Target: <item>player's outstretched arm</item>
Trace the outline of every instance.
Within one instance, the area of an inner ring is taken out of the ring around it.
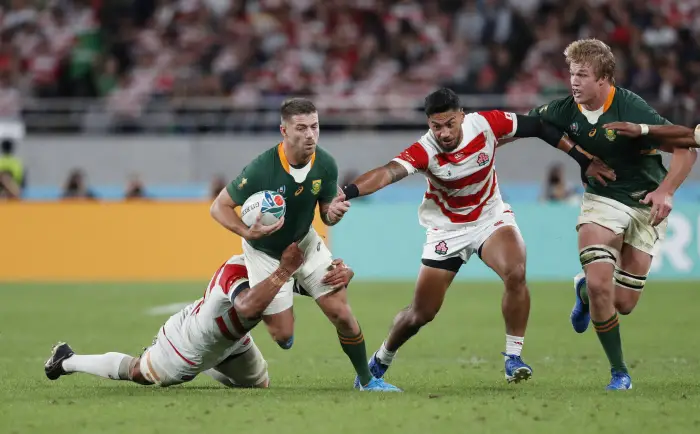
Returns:
[[[248,319],[259,318],[275,297],[281,288],[304,262],[304,258],[303,253],[296,243],[293,243],[283,251],[278,268],[266,279],[250,288],[242,291],[234,297],[234,305],[236,312],[241,316]]]
[[[634,138],[647,135],[658,140],[668,147],[689,148],[700,147],[700,125],[696,126],[695,130],[681,125],[653,125],[639,124],[627,122],[613,122],[604,125],[604,128],[614,130],[621,135]]]
[[[247,227],[235,210],[239,205],[234,202],[226,188],[223,188],[210,207],[210,214],[217,222],[230,231],[247,240],[253,240],[261,238],[270,234],[280,229],[284,223],[284,216],[277,222],[271,225],[263,225],[260,221],[262,213],[259,215],[258,219],[251,227]]]
[[[607,180],[614,181],[616,178],[614,171],[598,158],[588,153],[570,139],[566,134],[550,123],[542,120],[538,117],[534,116],[517,115],[517,129],[514,134],[514,137],[537,137],[554,147],[566,153],[578,163],[582,172],[588,177],[594,178],[603,185],[607,185]]]
[[[343,192],[347,200],[357,197],[369,195],[408,176],[408,170],[401,164],[395,161],[391,161],[385,165],[374,169],[360,176],[352,183],[343,187]]]
[[[329,202],[319,201],[319,207],[321,219],[325,225],[332,226],[338,223],[349,209],[351,205],[349,201],[347,200],[343,191],[340,187],[338,187],[337,195]]]

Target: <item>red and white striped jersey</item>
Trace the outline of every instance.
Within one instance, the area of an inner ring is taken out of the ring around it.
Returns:
[[[248,287],[248,275],[243,256],[237,255],[232,257],[219,268],[212,278],[202,297],[198,300],[184,308],[167,321],[163,328],[164,334],[181,357],[194,366],[206,365],[212,366],[232,354],[238,347],[245,345],[248,331],[256,325],[257,321],[250,322],[239,317],[234,309],[233,300],[238,291]]]
[[[448,152],[443,151],[431,130],[425,134],[420,140],[409,147],[393,160],[403,165],[410,174],[420,172],[424,174],[427,180],[427,190],[419,209],[419,219],[422,226],[432,229],[453,230],[472,225],[503,211],[503,203],[498,186],[494,163],[496,147],[498,139],[513,137],[517,129],[517,119],[515,114],[499,111],[488,111],[466,114],[462,125],[463,139],[457,148]]]

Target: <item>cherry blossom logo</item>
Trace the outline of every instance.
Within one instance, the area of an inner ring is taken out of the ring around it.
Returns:
[[[487,153],[481,152],[483,153],[480,153],[477,159],[477,163],[479,166],[483,166],[489,163],[490,159]]]
[[[435,253],[439,255],[446,255],[448,252],[448,247],[445,241],[440,241],[435,247]]]

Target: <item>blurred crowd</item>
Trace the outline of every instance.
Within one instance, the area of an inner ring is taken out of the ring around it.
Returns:
[[[0,142],[0,202],[11,200],[19,200],[25,198],[29,171],[23,160],[15,154],[15,140],[5,139]],[[56,198],[67,200],[95,200],[104,199],[90,184],[87,174],[80,168],[76,167],[70,170]],[[133,172],[127,180],[126,184],[119,197],[125,200],[142,200],[155,199],[158,195],[151,194],[139,174]],[[200,199],[206,199],[213,200],[230,181],[223,175],[219,174],[212,178],[206,190]],[[114,195],[112,191],[109,198],[114,199]]]
[[[185,98],[218,97],[237,108],[252,109],[291,94],[313,95],[321,106],[357,105],[367,107],[413,103],[437,84],[447,84],[462,94],[506,94],[510,108],[527,109],[531,103],[522,101],[522,95],[559,95],[567,92],[568,75],[561,51],[576,38],[596,37],[612,45],[618,60],[618,83],[651,100],[661,112],[679,104],[692,113],[700,84],[700,0],[229,0],[10,0],[0,13],[2,27],[0,51],[0,116],[18,115],[28,97],[103,97],[108,111],[126,125],[154,106],[181,107]]]

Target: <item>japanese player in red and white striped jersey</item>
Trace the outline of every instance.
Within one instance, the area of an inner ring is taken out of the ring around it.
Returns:
[[[268,387],[269,380],[266,362],[249,333],[259,322],[264,311],[291,276],[304,262],[304,254],[294,242],[282,254],[279,266],[275,272],[253,287],[249,287],[248,272],[242,255],[233,256],[216,271],[202,297],[169,318],[159,331],[152,345],[139,357],[113,352],[97,355],[76,355],[68,344],[60,343],[53,348],[51,357],[45,364],[45,374],[53,381],[63,375],[81,372],[116,380],[126,380],[145,385],[156,384],[165,387],[190,381],[203,372],[228,387]],[[335,287],[345,287],[352,277],[352,271],[338,259],[333,262],[335,268],[327,273],[323,280],[329,285]]]
[[[414,173],[420,173],[427,178],[427,190],[419,209],[419,221],[427,229],[427,239],[422,251],[422,263],[412,304],[397,315],[388,337],[370,360],[370,369],[377,378],[383,376],[398,349],[422,327],[433,319],[439,310],[447,290],[459,269],[474,253],[501,277],[505,285],[502,307],[506,331],[505,365],[507,381],[516,382],[530,378],[533,370],[520,358],[530,307],[529,293],[525,279],[525,246],[510,207],[502,200],[494,167],[495,152],[500,140],[515,137],[538,137],[572,156],[586,174],[604,182],[605,178],[614,179],[614,173],[598,159],[584,152],[559,130],[537,118],[499,111],[490,111],[465,114],[461,109],[459,97],[452,91],[443,87],[425,98],[425,109],[430,131],[386,165],[367,172],[343,188],[346,199],[369,195]]]

